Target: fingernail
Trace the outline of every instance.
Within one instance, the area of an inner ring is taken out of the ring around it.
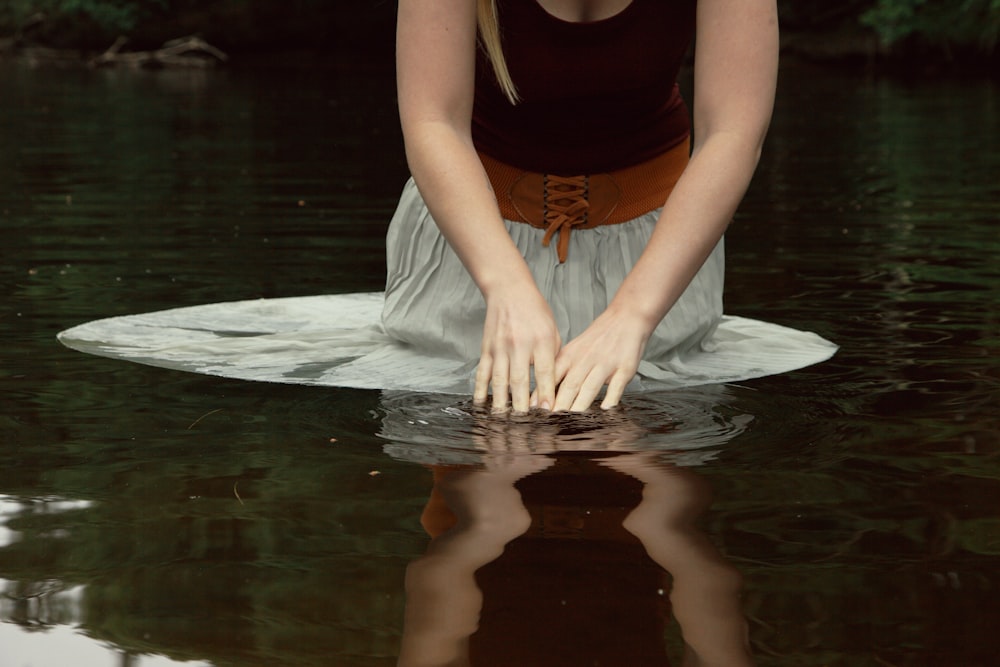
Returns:
[[[542,400],[541,406],[540,406],[542,410],[550,411],[551,410],[551,406],[548,400],[544,400],[543,402]]]

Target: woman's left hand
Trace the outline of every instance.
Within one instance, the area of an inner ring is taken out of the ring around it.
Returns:
[[[641,317],[609,309],[596,318],[586,330],[563,347],[556,358],[555,370],[558,386],[554,407],[555,411],[583,411],[591,406],[603,387],[607,384],[607,391],[600,407],[606,409],[616,406],[619,402],[625,387],[635,374],[650,333],[648,326]]]

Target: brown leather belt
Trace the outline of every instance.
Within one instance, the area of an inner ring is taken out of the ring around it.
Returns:
[[[542,243],[547,247],[554,235],[558,234],[557,250],[560,263],[567,259],[571,229],[588,229],[603,225],[620,224],[662,207],[687,164],[690,150],[689,141],[685,142],[650,160],[634,166],[606,173],[566,176],[528,172],[506,164],[480,153],[480,158],[496,195],[501,214],[505,219],[526,223],[546,231]]]

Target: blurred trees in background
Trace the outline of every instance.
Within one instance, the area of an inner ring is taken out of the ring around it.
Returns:
[[[235,52],[301,49],[329,51],[366,49],[370,52],[391,50],[395,0],[0,0],[0,35],[16,35],[29,24],[33,30],[24,36],[51,46],[101,50],[120,35],[128,35],[135,45],[150,46],[186,34],[198,34],[213,43]],[[841,35],[868,36],[875,56],[923,54],[947,59],[957,56],[994,57],[1000,29],[1000,0],[837,0],[778,0],[785,32],[809,34],[811,39]]]
[[[54,46],[67,46],[92,47],[99,41],[104,44],[122,34],[129,34],[138,26],[171,9],[172,0],[6,0],[0,3],[0,33],[9,34],[24,30],[34,38]]]
[[[394,36],[395,0],[0,0],[0,35],[55,47],[104,50],[119,36],[127,36],[133,48],[155,47],[170,39],[197,34],[216,46],[235,53],[300,50],[385,52],[391,59]]]
[[[885,44],[890,46],[908,38],[915,37],[946,49],[954,47],[964,47],[977,49],[990,54],[995,49],[1000,31],[1000,0],[877,0],[874,5],[864,10],[859,17],[861,23],[874,29]]]

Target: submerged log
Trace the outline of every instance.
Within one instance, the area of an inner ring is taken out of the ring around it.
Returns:
[[[227,61],[228,57],[225,53],[196,36],[190,36],[166,42],[160,49],[149,51],[121,52],[122,47],[129,41],[124,37],[120,37],[102,54],[92,59],[89,64],[93,67],[123,66],[137,68],[210,68]]]

